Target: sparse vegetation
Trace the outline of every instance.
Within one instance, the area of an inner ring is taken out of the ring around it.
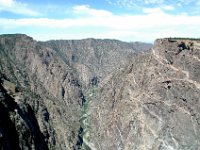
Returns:
[[[184,37],[186,38],[182,37],[170,37],[166,39],[173,40],[189,40],[196,41],[200,41],[200,38],[190,38]]]

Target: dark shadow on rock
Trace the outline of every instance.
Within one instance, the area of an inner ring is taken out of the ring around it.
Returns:
[[[0,149],[3,150],[20,150],[19,144],[19,140],[17,132],[15,128],[15,124],[11,121],[8,113],[8,109],[4,107],[4,106],[1,102],[0,105]]]
[[[35,147],[36,150],[48,150],[48,147],[46,142],[45,141],[44,136],[40,130],[38,123],[38,122],[34,113],[34,112],[29,104],[22,104],[19,106],[10,95],[8,95],[6,90],[5,90],[1,84],[0,85],[0,95],[2,99],[2,103],[0,103],[0,134],[2,131],[3,136],[2,140],[0,135],[0,142],[3,142],[3,149],[13,150],[14,149],[18,150],[19,149],[19,136],[17,133],[14,123],[10,120],[9,113],[9,112],[13,112],[16,110],[27,126],[31,137],[28,138],[33,138]]]

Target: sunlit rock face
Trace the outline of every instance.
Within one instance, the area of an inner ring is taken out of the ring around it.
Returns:
[[[113,74],[99,85],[97,92],[97,98],[90,105],[88,112],[88,123],[91,129],[89,132],[88,141],[90,141],[96,149],[111,149],[158,150],[195,150],[200,148],[200,135],[199,137],[200,127],[199,121],[200,115],[200,76],[200,42],[196,40],[160,39],[155,41],[154,47],[147,53],[137,56],[129,66]]]
[[[73,40],[56,40],[45,42],[39,42],[25,35],[19,34],[13,35],[0,35],[0,42],[0,149],[35,149],[39,150],[52,149],[69,149],[76,150],[80,149],[85,150],[89,149],[104,150],[198,150],[200,147],[200,62],[200,41],[193,39],[159,39],[155,41],[154,45],[143,43],[128,43],[115,40],[101,40],[95,39]]]

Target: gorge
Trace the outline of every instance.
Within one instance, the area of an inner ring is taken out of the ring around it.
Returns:
[[[21,149],[30,150],[34,149],[39,150],[67,150],[86,150],[90,149],[103,150],[196,150],[200,149],[200,41],[196,39],[166,38],[162,39],[157,39],[153,45],[139,42],[122,42],[117,40],[103,39],[63,40],[53,40],[45,42],[36,41],[32,38],[23,34],[12,34],[8,35],[0,35],[0,150],[6,150]]]

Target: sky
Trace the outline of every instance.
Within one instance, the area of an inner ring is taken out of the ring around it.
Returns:
[[[153,42],[156,38],[173,37],[187,37],[200,38],[200,0],[0,0],[0,34],[5,34],[22,33],[30,36],[37,40],[44,41],[54,39],[81,39],[86,38],[117,39],[130,42],[134,41]]]

